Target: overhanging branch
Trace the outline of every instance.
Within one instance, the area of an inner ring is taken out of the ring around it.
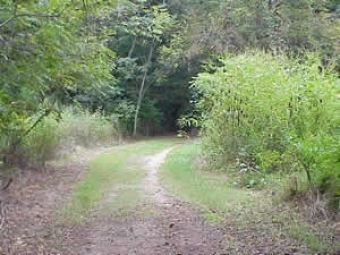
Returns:
[[[32,17],[49,18],[56,18],[60,17],[62,13],[66,8],[65,8],[59,13],[53,14],[35,13],[25,13],[17,14],[13,16],[8,18],[8,19],[1,23],[0,24],[0,29],[3,25],[4,26],[9,23],[13,20],[20,17]]]

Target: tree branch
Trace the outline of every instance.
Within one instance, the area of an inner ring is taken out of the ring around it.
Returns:
[[[39,117],[33,124],[30,128],[29,128],[18,138],[14,144],[14,148],[15,147],[20,143],[22,139],[28,135],[39,123],[53,111],[54,106],[56,102],[56,99],[55,99],[50,107],[50,108],[44,110],[44,113],[40,116]]]
[[[83,1],[83,8],[85,12],[87,9],[86,1],[84,0]]]
[[[6,183],[7,184],[3,185],[4,186],[0,188],[0,190],[5,190],[9,187],[13,180],[12,178],[9,178]]]
[[[128,54],[128,58],[131,58],[135,48],[137,39],[137,35],[136,37],[135,35],[134,40]]]
[[[0,23],[0,27],[4,26],[13,20],[20,17],[33,17],[50,18],[55,18],[60,17],[62,13],[66,8],[59,13],[57,14],[52,14],[34,13],[25,13],[17,14],[11,17],[4,21],[5,22]]]

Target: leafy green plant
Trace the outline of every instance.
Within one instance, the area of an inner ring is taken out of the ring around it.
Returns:
[[[119,126],[122,130],[120,131],[125,134],[131,133],[133,124],[133,120],[135,109],[136,108],[134,104],[133,103],[126,100],[121,100],[115,110],[115,112],[118,116],[119,122]]]
[[[86,1],[19,1],[0,1],[0,32],[1,36],[0,45],[0,64],[1,68],[0,85],[0,153],[4,158],[4,162],[8,164],[14,164],[26,161],[23,154],[30,146],[34,147],[33,154],[40,152],[40,157],[45,158],[41,145],[50,143],[46,139],[44,119],[52,117],[53,113],[59,110],[61,104],[65,102],[69,95],[81,90],[99,90],[105,87],[110,87],[113,82],[110,65],[113,52],[106,47],[96,32],[106,30],[103,28],[89,29],[90,25],[94,26],[94,17],[99,17],[105,13],[104,9],[113,3],[105,3],[87,4]],[[37,156],[29,155],[28,159]],[[29,145],[28,141],[35,144]]]
[[[328,169],[333,168],[330,158],[334,158],[334,154],[339,147],[338,138],[333,132],[339,122],[337,111],[338,105],[335,93],[337,86],[337,77],[328,71],[320,71],[318,59],[313,55],[299,61],[288,60],[285,56],[274,57],[264,53],[256,52],[242,55],[225,57],[220,60],[219,67],[209,67],[213,72],[206,72],[199,74],[192,87],[199,90],[203,95],[197,106],[202,112],[203,119],[202,124],[203,142],[204,150],[210,157],[212,161],[222,165],[236,159],[243,164],[255,164],[265,173],[282,171],[286,172],[305,171],[310,187],[314,188],[317,184],[315,178],[318,172],[327,173]]]
[[[45,161],[55,158],[58,142],[58,133],[57,135],[58,127],[57,122],[52,118],[46,118],[38,124],[29,134],[25,137],[20,149],[21,153],[20,157],[25,158],[26,163],[34,167],[44,167]]]

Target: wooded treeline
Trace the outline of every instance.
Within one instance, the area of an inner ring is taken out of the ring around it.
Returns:
[[[66,0],[0,0],[0,146],[4,161],[15,162],[27,144],[39,137],[44,140],[44,135],[38,134],[44,125],[51,131],[61,121],[65,109],[70,113],[84,110],[90,113],[100,114],[101,122],[126,135],[155,135],[177,130],[177,119],[183,116],[191,116],[201,92],[191,86],[192,80],[211,63],[219,65],[219,57],[226,54],[236,54],[256,49],[274,55],[285,54],[291,59],[303,59],[307,52],[314,52],[320,59],[320,68],[332,67],[339,71],[340,35],[340,4],[338,0],[255,0],[251,1],[239,0],[210,1],[192,0],[185,1],[173,0]],[[51,125],[42,124],[49,119]],[[69,111],[69,107],[78,108]]]

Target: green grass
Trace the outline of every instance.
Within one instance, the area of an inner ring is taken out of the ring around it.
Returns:
[[[249,203],[253,198],[252,193],[247,190],[237,189],[233,188],[231,182],[224,173],[218,172],[212,173],[212,172],[197,170],[197,163],[194,163],[196,158],[199,154],[199,145],[196,143],[191,143],[175,148],[168,156],[166,161],[162,166],[161,177],[168,189],[177,196],[186,201],[197,205],[205,209],[204,214],[206,218],[212,221],[218,220],[218,214],[232,210],[240,206],[245,203]]]
[[[310,225],[301,221],[300,221],[296,223],[298,224],[292,225],[289,229],[289,234],[293,237],[299,240],[303,243],[306,244],[309,249],[314,252],[323,254],[327,254],[328,250],[329,250],[329,246],[318,238],[315,233],[318,230],[312,230]]]
[[[279,203],[273,203],[271,193],[274,182],[267,186],[268,190],[259,190],[236,188],[233,184],[233,177],[225,172],[216,172],[200,170],[202,162],[200,164],[200,148],[198,143],[192,143],[176,147],[171,151],[162,167],[161,176],[166,188],[181,199],[197,206],[202,210],[204,218],[208,221],[223,224],[223,220],[228,220],[228,224],[233,224],[234,228],[244,231],[251,229],[255,229],[260,226],[266,228],[266,233],[279,242],[282,234],[297,240],[308,247],[313,252],[324,252],[331,249],[329,243],[323,237],[319,235],[315,226],[310,224],[300,215],[286,204],[281,208]],[[284,186],[276,182],[276,185]],[[284,225],[284,229],[280,228]]]
[[[139,142],[122,146],[118,146],[114,148],[108,153],[103,154],[89,162],[89,169],[83,180],[78,183],[75,188],[68,203],[62,211],[62,216],[67,218],[73,222],[79,223],[86,219],[89,211],[96,206],[99,201],[105,196],[105,194],[116,187],[136,184],[142,180],[144,173],[142,166],[138,160],[139,157],[155,153],[172,145],[179,141],[178,139],[159,139]],[[117,198],[113,198],[110,204],[115,210],[123,207],[133,207],[138,202],[138,190],[131,188],[117,188]]]
[[[141,200],[139,192],[136,188],[132,187],[126,187],[120,189],[116,191],[116,196],[110,199],[105,205],[105,209],[102,216],[104,217],[107,216],[112,216],[112,215],[116,217],[120,216],[122,217],[129,214]]]

